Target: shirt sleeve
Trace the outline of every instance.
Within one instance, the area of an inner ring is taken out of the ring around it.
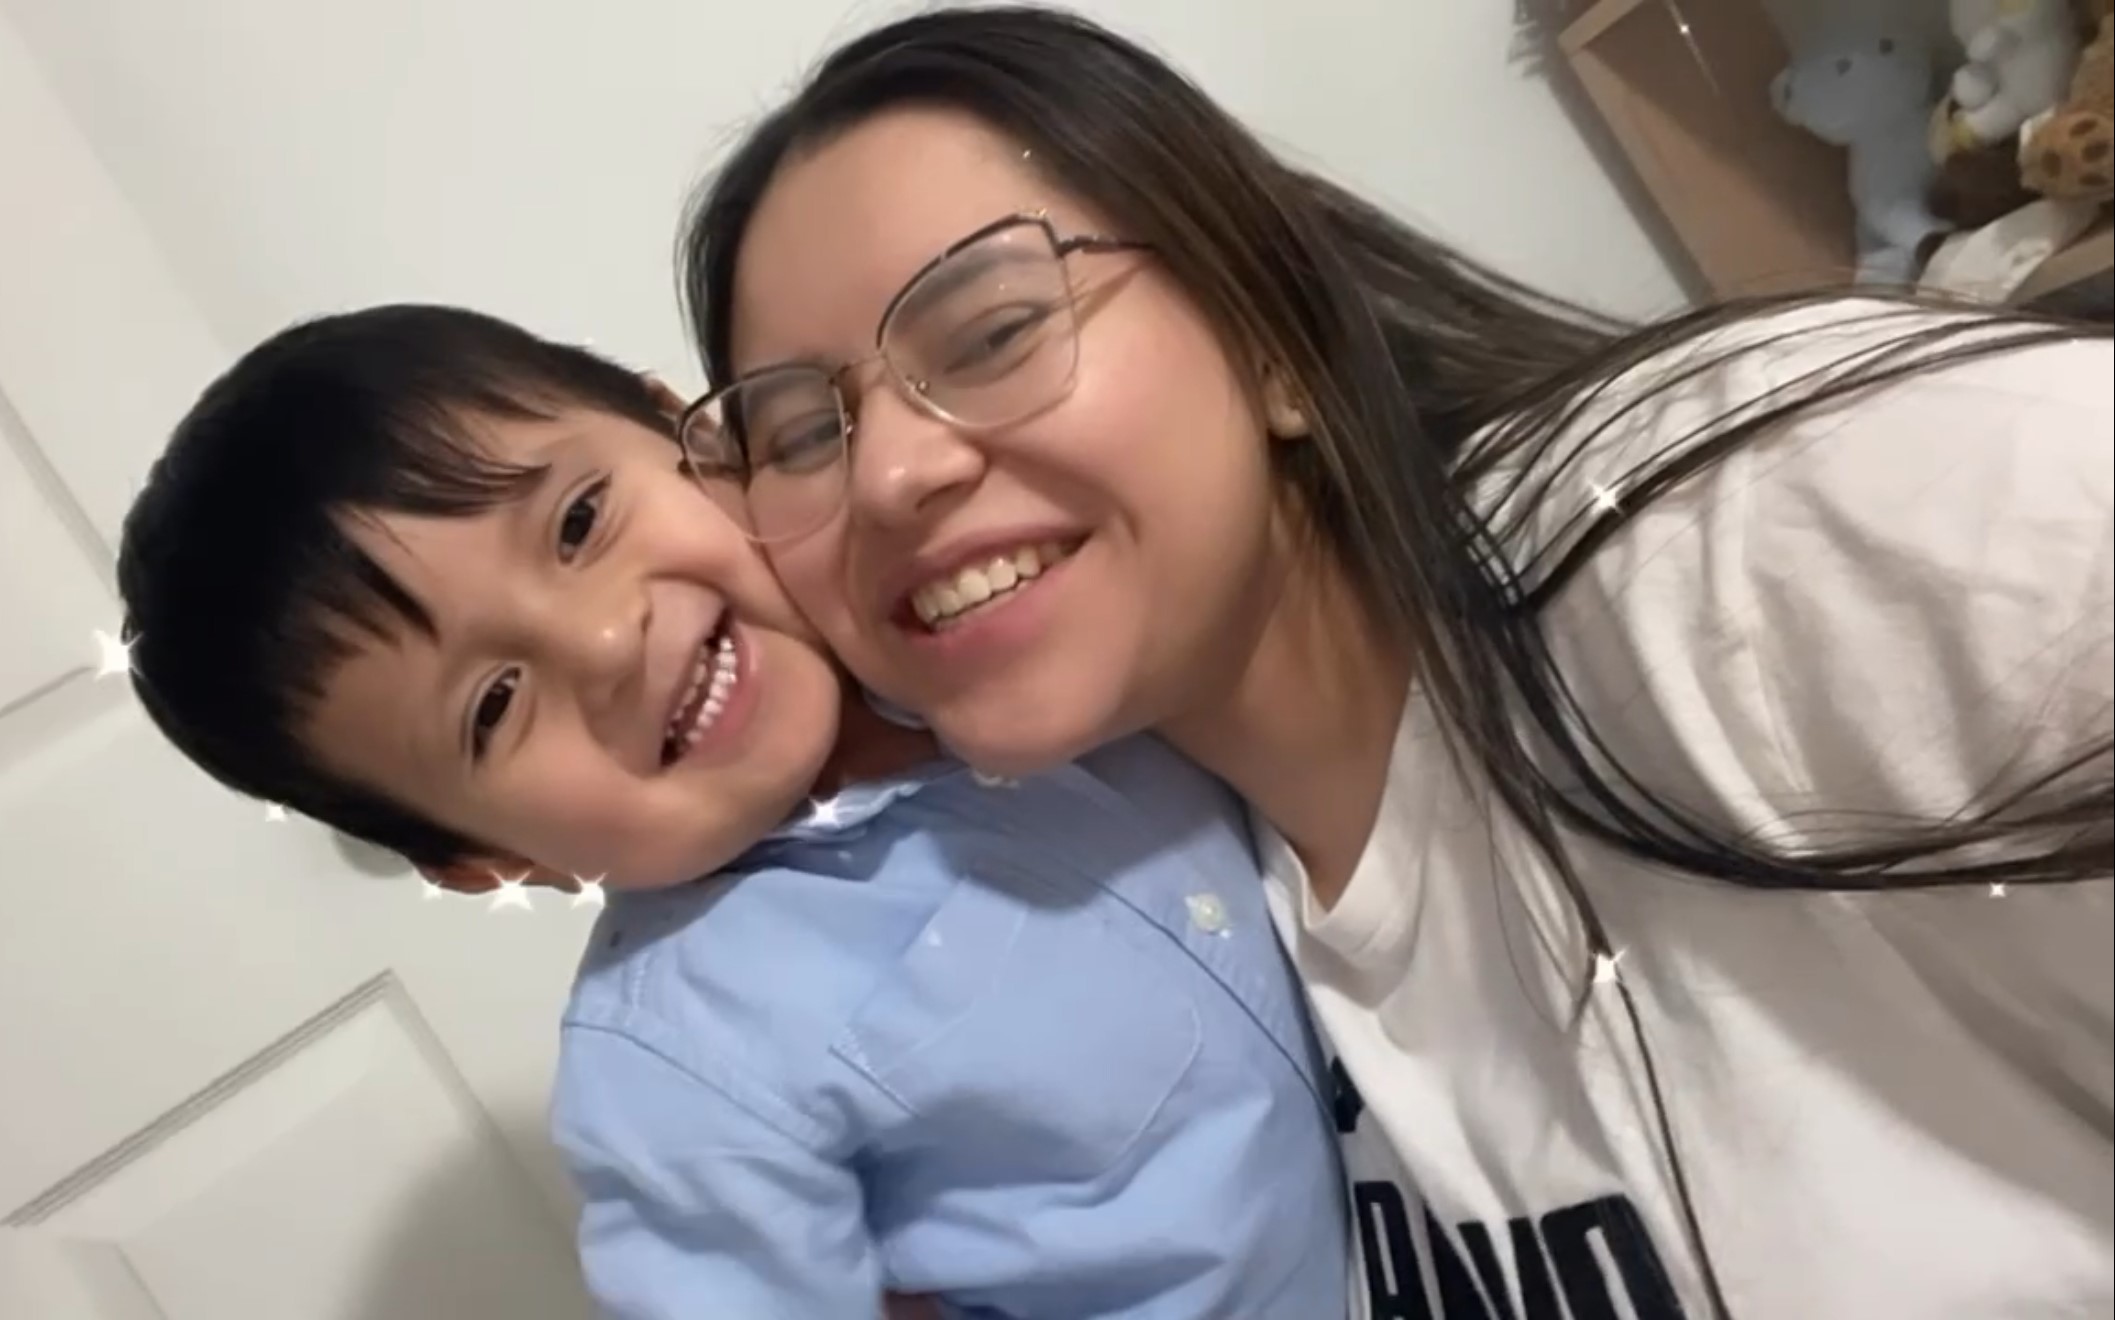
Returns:
[[[620,1032],[570,1026],[553,1111],[553,1133],[582,1200],[578,1247],[590,1290],[611,1320],[685,1320],[706,1314],[799,1320],[873,1320],[883,1311],[877,1254],[865,1228],[860,1186],[849,1168],[820,1155],[672,1060]]]
[[[2109,739],[2115,703],[2115,353],[2106,339],[2081,339],[1997,351],[1915,374],[1775,428],[1648,504],[1551,605],[1544,619],[1553,654],[1597,733],[1641,784],[1709,823],[1790,853],[1868,841],[2002,800]],[[2115,889],[2105,876],[2075,884],[1899,891],[1838,904],[1841,919],[1867,924],[1952,1019],[2066,1109],[2103,1126],[2115,1106]],[[1657,450],[1676,431],[1921,327],[1889,314],[1860,325],[1812,327],[1771,342],[1745,379],[1720,379],[1663,402],[1639,447]]]
[[[2084,338],[1995,351],[1909,375],[1780,425],[1647,504],[1546,615],[1553,651],[1596,728],[1646,785],[1691,810],[1793,850],[1844,844],[1906,822],[1944,819],[2017,790],[2110,736],[2115,699],[2111,549],[2115,541],[2115,354],[2106,340]],[[1868,314],[1853,323],[1797,328],[1757,350],[1743,377],[1732,369],[1663,401],[1631,448],[1665,453],[1666,434],[1779,389],[1795,391],[1876,347],[1938,324],[1931,314]]]

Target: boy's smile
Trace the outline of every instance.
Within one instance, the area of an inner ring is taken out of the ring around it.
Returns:
[[[484,844],[489,853],[444,878],[474,888],[486,883],[480,870],[538,868],[548,877],[605,874],[612,889],[679,883],[719,867],[783,820],[813,785],[836,736],[841,691],[833,668],[728,510],[681,471],[670,439],[628,420],[574,409],[546,419],[464,418],[486,457],[527,470],[520,492],[473,516],[346,513],[347,531],[389,578],[399,626],[348,636],[350,656],[329,676],[306,737],[321,760],[337,772]]]
[[[658,756],[664,768],[690,756],[708,756],[727,746],[736,735],[753,703],[746,698],[755,688],[740,680],[753,669],[746,648],[740,646],[732,618],[724,613],[712,626],[689,659],[686,673],[679,671],[672,688]]]

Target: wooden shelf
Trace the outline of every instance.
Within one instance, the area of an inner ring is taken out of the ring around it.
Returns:
[[[1575,54],[1616,23],[1627,17],[1647,0],[1599,0],[1577,16],[1564,28],[1559,37],[1560,46],[1567,55]]]
[[[1640,0],[1597,0],[1568,22],[1558,36],[1558,47],[1712,292],[1722,297],[1842,283],[1855,270],[1854,220],[1846,189],[1847,163],[1844,154],[1779,119],[1770,103],[1769,84],[1787,61],[1784,43],[1758,0],[1711,0],[1681,8]]]
[[[1762,0],[1568,0],[1556,44],[1713,296],[1806,289],[1850,280],[1856,267],[1854,215],[1848,196],[1845,154],[1779,119],[1771,103],[1770,84],[1788,60],[1784,44]],[[2115,230],[2104,220],[2046,262],[2011,297],[2015,304],[2037,303],[2100,315],[2115,268]]]

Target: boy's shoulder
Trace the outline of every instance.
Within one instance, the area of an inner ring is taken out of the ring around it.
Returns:
[[[843,1016],[929,916],[948,884],[941,856],[882,818],[845,829],[834,838],[780,839],[745,856],[718,875],[671,889],[615,896],[596,924],[579,966],[567,1014],[568,1025],[624,1030],[644,1022],[659,1023],[697,1039],[744,1038],[762,1029],[783,1046],[804,1022],[820,1027]]]
[[[1116,741],[1081,758],[1076,767],[1101,783],[1121,793],[1150,813],[1167,813],[1186,818],[1222,818],[1246,830],[1246,809],[1229,787],[1156,736],[1143,734]]]
[[[828,1055],[838,1032],[889,977],[959,884],[975,883],[1025,905],[1054,892],[1094,905],[1150,873],[1191,866],[1253,868],[1251,847],[1241,806],[1223,786],[1157,740],[1140,736],[1118,742],[1053,771],[1015,781],[993,781],[956,764],[926,768],[910,792],[883,785],[858,797],[873,809],[775,836],[717,877],[675,889],[615,897],[590,937],[567,1012],[568,1025],[623,1031],[643,1021],[703,1043],[724,1063],[730,1051],[764,1074]]]

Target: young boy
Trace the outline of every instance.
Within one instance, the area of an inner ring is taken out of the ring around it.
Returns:
[[[621,1320],[711,1316],[871,1320],[884,1290],[930,1294],[952,1315],[1325,1320],[1345,1314],[1345,1228],[1332,1129],[1294,984],[1275,945],[1237,803],[1193,767],[1144,739],[1015,786],[986,783],[853,699],[738,526],[739,504],[683,474],[665,392],[604,360],[467,311],[393,306],[286,330],[241,359],[185,417],[127,521],[118,569],[142,701],[173,743],[221,781],[403,854],[438,883],[473,889],[522,873],[551,884],[598,876],[614,895],[588,949],[565,1024],[553,1126],[584,1200],[579,1243],[592,1291]]]

